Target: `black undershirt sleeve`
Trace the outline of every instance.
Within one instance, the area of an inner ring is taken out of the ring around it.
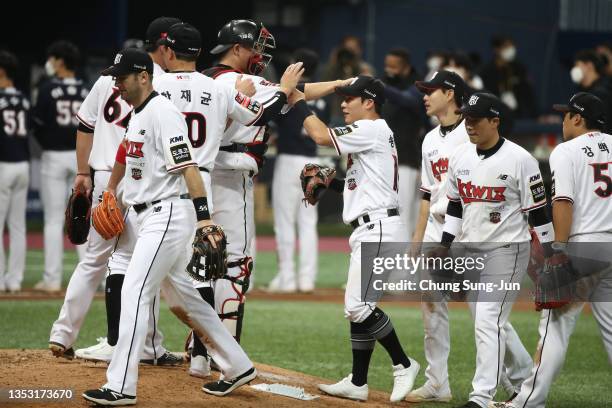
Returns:
[[[331,181],[329,188],[330,189],[338,193],[342,194],[344,189],[345,181],[344,179],[340,179],[336,178]]]

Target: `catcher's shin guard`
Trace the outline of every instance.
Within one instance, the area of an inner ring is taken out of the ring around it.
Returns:
[[[246,300],[245,294],[248,290],[250,282],[250,277],[253,267],[253,262],[251,257],[246,257],[232,262],[228,262],[228,271],[232,268],[239,267],[239,273],[235,277],[228,274],[223,278],[217,281],[215,285],[215,302],[219,317],[226,327],[239,343],[240,339],[244,314],[244,304]]]

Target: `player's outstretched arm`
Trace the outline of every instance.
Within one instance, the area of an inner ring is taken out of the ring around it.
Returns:
[[[306,100],[313,100],[321,98],[326,96],[334,92],[336,87],[339,87],[349,85],[354,78],[350,78],[345,80],[339,80],[323,82],[311,83],[304,83],[304,94]]]
[[[293,107],[293,108],[302,119],[304,128],[311,139],[320,146],[334,146],[330,136],[330,130],[325,123],[324,123],[315,115],[313,113],[307,105],[304,98],[304,93],[296,89],[290,96],[288,101]]]
[[[87,133],[81,130],[77,130],[76,139],[77,174],[74,181],[73,188],[76,191],[83,191],[86,195],[90,195],[92,191],[93,185],[91,178],[89,165],[88,162],[93,143],[93,133]]]

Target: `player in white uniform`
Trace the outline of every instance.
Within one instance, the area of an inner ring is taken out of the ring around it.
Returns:
[[[425,136],[422,147],[421,184],[420,189],[423,193],[417,226],[412,241],[415,245],[413,256],[418,254],[422,242],[431,243],[440,242],[444,225],[444,218],[449,201],[446,195],[446,185],[449,160],[456,148],[470,141],[462,115],[455,112],[461,106],[466,90],[466,86],[462,78],[455,73],[443,70],[435,72],[429,81],[417,82],[416,86],[425,94],[423,98],[427,115],[436,117],[440,123]],[[425,354],[428,364],[425,374],[427,380],[424,385],[410,393],[406,399],[411,402],[424,402],[428,401],[449,402],[452,398],[448,375],[448,359],[450,348],[450,338],[447,301],[443,299],[433,299],[426,293],[421,305],[425,333],[424,342]],[[530,356],[524,347],[509,321],[505,327],[507,336],[506,347],[512,358],[507,377],[504,371],[503,380],[512,384],[506,386],[510,396],[518,391],[532,363]]]
[[[223,321],[238,340],[240,339],[245,298],[253,263],[251,249],[255,232],[254,213],[253,177],[257,174],[263,162],[267,138],[265,125],[248,127],[233,121],[226,131],[215,164],[215,169],[212,173],[212,194],[214,198],[214,220],[224,227],[228,240],[228,279],[217,280],[214,285],[214,301],[212,290],[207,290],[207,301],[214,304]],[[274,38],[262,24],[247,20],[232,20],[219,30],[218,44],[210,53],[221,54],[220,64],[202,72],[218,81],[233,87],[239,76],[253,81],[256,91],[252,99],[260,101],[270,100],[279,90],[279,85],[270,82],[259,76],[272,57],[265,52],[274,47]],[[345,81],[331,81],[333,82],[311,83],[303,85],[307,99],[317,99],[333,92],[334,86],[342,85]]]
[[[118,240],[105,240],[92,228],[89,235],[84,259],[79,263],[71,277],[60,313],[51,330],[49,347],[54,355],[71,358],[74,354],[79,358],[100,361],[109,361],[118,338],[119,320],[121,305],[121,290],[125,273],[135,243],[134,228],[135,216],[133,211],[126,211],[126,228]],[[102,76],[95,83],[76,116],[80,123],[77,132],[77,159],[78,171],[73,188],[93,195],[93,206],[97,205],[110,176],[115,159],[115,154],[129,121],[132,107],[120,97],[120,93],[110,77]],[[96,290],[107,271],[105,293],[107,317],[107,337],[101,337],[96,345],[74,351],[72,346],[76,340]],[[159,298],[157,298],[152,312],[148,337],[142,359],[157,364],[177,364],[181,361],[162,347],[163,336],[156,325],[159,314]],[[180,21],[176,18],[160,17],[152,21],[147,30],[147,46],[154,63],[154,75],[161,75],[165,70],[154,61],[162,63],[159,40],[165,36],[170,26]],[[93,171],[93,192],[90,167]]]
[[[188,126],[188,136],[207,191],[212,191],[210,172],[212,171],[228,120],[236,122],[244,126],[254,126],[259,128],[278,115],[286,103],[287,97],[295,87],[299,78],[300,64],[290,66],[282,77],[280,89],[269,99],[261,102],[252,100],[224,83],[215,80],[196,71],[196,60],[200,52],[201,40],[199,31],[189,24],[179,23],[171,27],[165,40],[163,56],[169,72],[154,79],[153,84],[155,89],[174,103],[184,115]],[[190,370],[191,374],[200,377],[208,376],[210,371],[204,350],[199,349],[200,342],[196,340],[197,345],[194,349]],[[193,281],[205,297],[205,290],[199,282]],[[214,208],[212,204],[208,207],[214,215]],[[209,193],[208,198],[213,203],[213,195]],[[237,79],[236,86],[240,86],[241,79]]]
[[[351,249],[350,262],[345,294],[345,316],[350,322],[353,363],[352,373],[336,384],[322,384],[318,387],[325,393],[340,397],[365,401],[368,397],[367,377],[370,359],[377,341],[385,348],[392,360],[394,384],[390,400],[394,402],[401,401],[411,390],[420,365],[405,354],[389,317],[373,302],[365,302],[361,295],[361,242],[404,242],[408,240],[406,227],[399,216],[397,152],[392,132],[380,115],[384,97],[384,83],[369,76],[360,76],[348,85],[337,88],[336,92],[345,97],[341,106],[347,126],[330,129],[312,113],[306,104],[301,93],[297,91],[290,98],[295,110],[304,117],[304,127],[311,138],[319,145],[333,146],[338,154],[348,154],[348,160],[346,180],[334,179],[329,187],[342,193],[344,202],[343,221],[355,228],[349,240]]]
[[[545,211],[546,201],[543,183],[537,161],[523,148],[501,137],[498,132],[503,106],[499,98],[487,93],[474,93],[458,112],[463,114],[470,142],[456,148],[449,161],[447,191],[449,201],[441,240],[441,244],[449,248],[456,235],[477,256],[485,257],[484,267],[479,274],[480,282],[500,285],[502,280],[507,283],[520,283],[524,277],[529,259],[529,246],[530,234],[528,229],[527,214],[542,243],[549,242],[552,234],[552,226]],[[473,390],[464,408],[486,408],[493,398],[502,376],[508,333],[505,327],[518,291],[500,289],[495,292],[494,298],[487,298],[485,292],[467,294],[474,320],[476,347],[476,369],[472,383]]]
[[[555,243],[552,248],[563,249],[568,243],[612,243],[612,207],[610,200],[612,189],[609,169],[612,162],[612,136],[601,131],[605,128],[605,107],[602,101],[593,94],[581,92],[573,95],[567,105],[555,105],[554,109],[564,113],[563,126],[563,137],[565,141],[554,149],[549,160],[553,181],[552,200]],[[551,386],[563,365],[570,337],[585,303],[573,301],[568,304],[559,304],[560,308],[543,309],[539,325],[538,362],[533,368],[530,377],[525,380],[518,396],[509,403],[497,403],[495,407],[530,408],[543,408]],[[589,303],[597,321],[610,364],[612,364],[612,303],[609,298],[612,280],[609,269],[590,295],[595,299]],[[603,301],[603,296],[595,296],[595,290],[604,290],[608,301]],[[585,396],[585,407],[589,396]]]
[[[123,286],[119,339],[107,372],[107,383],[100,389],[86,391],[82,396],[89,401],[104,405],[132,405],[136,403],[139,355],[144,345],[150,308],[161,284],[166,298],[175,312],[184,316],[205,339],[209,346],[209,351],[221,369],[224,380],[203,385],[203,390],[214,395],[224,395],[255,378],[256,370],[244,352],[223,325],[212,307],[203,301],[186,276],[185,270],[188,260],[187,245],[193,237],[193,224],[200,228],[213,224],[208,209],[205,189],[187,137],[187,126],[183,115],[171,102],[154,91],[152,85],[153,61],[145,52],[128,48],[117,55],[114,65],[103,71],[103,75],[112,75],[123,99],[135,107],[125,136],[125,143],[120,145],[108,188],[114,194],[119,180],[124,180],[123,200],[137,212],[137,240]]]

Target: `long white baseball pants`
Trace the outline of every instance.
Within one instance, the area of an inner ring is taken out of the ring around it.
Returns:
[[[22,162],[0,162],[0,239],[3,235],[5,222],[8,226],[10,239],[9,243],[10,255],[7,268],[5,258],[4,245],[0,245],[0,289],[19,290],[22,284],[25,266],[26,250],[26,218],[27,196],[29,181],[29,164],[26,160]]]
[[[303,194],[299,176],[305,164],[317,162],[317,158],[313,157],[284,154],[279,154],[276,159],[272,187],[272,200],[274,215],[274,229],[276,237],[278,260],[278,279],[280,288],[295,288],[297,283],[297,288],[314,288],[317,273],[318,257],[318,240],[317,225],[318,215],[316,206],[306,205],[302,202]],[[296,231],[299,238],[299,267],[296,281],[294,254],[296,239]]]
[[[40,191],[44,215],[44,261],[45,267],[42,280],[51,285],[61,285],[63,270],[63,234],[66,204],[71,193],[71,189],[76,173],[76,152],[72,151],[43,151],[41,159],[41,176],[42,180]],[[80,261],[85,256],[85,244],[76,246]]]
[[[143,211],[137,217],[137,240],[124,282],[122,294],[122,306],[118,342],[108,369],[106,388],[129,395],[136,395],[137,389],[139,356],[145,341],[149,313],[153,299],[165,278],[163,289],[164,296],[169,300],[175,312],[179,309],[184,313],[184,318],[194,326],[196,331],[202,333],[201,339],[206,345],[211,356],[219,366],[225,378],[232,378],[250,369],[252,364],[245,353],[222,323],[213,308],[204,301],[188,279],[185,270],[189,257],[186,251],[187,243],[193,239],[193,226],[196,222],[192,201],[176,198],[166,200]]]
[[[406,227],[410,238],[414,232],[415,227],[422,195],[419,193],[420,179],[420,173],[418,169],[409,166],[401,165],[398,168],[399,179],[400,181],[398,194],[400,211],[400,216]]]

